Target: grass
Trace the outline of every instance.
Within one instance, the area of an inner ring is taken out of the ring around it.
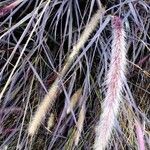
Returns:
[[[95,143],[94,145],[95,149],[100,150],[105,149],[108,144],[117,116],[119,108],[120,102],[121,101],[122,103],[122,94],[123,82],[126,82],[126,68],[127,64],[126,59],[126,45],[125,36],[126,36],[123,25],[122,21],[119,17],[113,16],[112,19],[113,36],[111,52],[111,58],[109,70],[106,77],[106,84],[107,92],[106,92],[104,101],[102,107],[103,111],[101,115],[101,118],[96,128],[96,136]]]
[[[118,112],[114,116],[113,125],[111,129],[111,134],[106,145],[106,149],[119,149],[123,150],[130,149],[138,149],[142,150],[150,149],[150,103],[149,99],[150,93],[150,35],[150,27],[149,1],[145,0],[141,1],[134,0],[124,1],[107,1],[93,0],[89,1],[57,0],[44,0],[40,1],[26,0],[8,0],[0,2],[0,42],[1,46],[0,53],[0,149],[52,149],[93,149],[97,134],[100,130],[95,131],[96,126],[100,123],[105,108],[103,104],[106,99],[107,91],[105,79],[107,78],[111,65],[111,55],[113,51],[113,44],[112,46],[113,37],[112,16],[118,16],[122,21],[124,29],[126,33],[126,59],[127,63],[126,74],[126,80],[123,80],[122,86],[121,103],[119,103]],[[82,88],[82,93],[73,107],[71,103],[74,94]],[[48,123],[53,113],[54,117],[49,130]],[[37,121],[36,128],[32,123]],[[68,108],[71,108],[70,113],[67,113]],[[52,105],[48,102],[52,99]],[[40,110],[40,116],[37,110]],[[81,118],[81,124],[78,123]],[[97,149],[101,149],[99,145]],[[46,105],[41,105],[46,102]],[[36,118],[40,118],[40,121]]]

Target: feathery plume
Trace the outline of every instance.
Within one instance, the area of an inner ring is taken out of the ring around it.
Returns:
[[[58,90],[59,89],[57,84],[57,80],[56,80],[53,85],[52,85],[50,90],[51,92],[45,95],[44,99],[39,106],[35,114],[35,115],[32,120],[30,124],[29,123],[28,134],[32,136],[33,136],[39,127],[41,122],[45,117],[45,115],[47,111],[50,106],[51,105],[52,105],[54,100],[57,96]]]
[[[39,106],[32,120],[29,124],[29,126],[28,131],[29,135],[33,136],[37,130],[41,123],[42,119],[44,119],[47,111],[48,111],[51,105],[51,108],[55,100],[60,89],[59,90],[60,84],[60,79],[63,78],[66,73],[76,58],[80,51],[80,50],[83,46],[89,37],[92,32],[93,32],[97,25],[105,10],[106,9],[102,8],[97,11],[97,12],[91,19],[91,20],[87,25],[80,38],[76,45],[73,46],[73,49],[66,62],[62,69],[58,75],[57,79],[55,81],[52,85],[48,92],[45,96],[43,100]]]
[[[68,115],[71,111],[76,105],[80,97],[82,92],[82,88],[79,88],[73,95],[71,98],[70,103],[67,109],[67,113]]]
[[[79,139],[80,138],[84,123],[85,115],[86,111],[85,106],[85,102],[82,106],[82,107],[80,111],[79,116],[77,123],[77,130],[76,130],[74,138],[75,138],[75,141],[74,142],[76,147],[78,145]]]
[[[142,130],[141,126],[138,120],[135,120],[135,124],[136,132],[138,143],[139,150],[145,150],[144,138],[144,134]]]
[[[126,50],[125,33],[122,21],[119,17],[115,16],[112,21],[113,35],[112,47],[111,58],[110,66],[106,79],[107,79],[106,82],[107,90],[106,94],[102,107],[103,111],[97,126],[96,129],[96,136],[94,145],[94,149],[97,150],[101,150],[105,149],[111,136],[111,135],[113,128],[115,119],[117,116],[119,107],[119,103],[121,100],[121,93],[123,84],[123,80],[125,80],[126,60]]]

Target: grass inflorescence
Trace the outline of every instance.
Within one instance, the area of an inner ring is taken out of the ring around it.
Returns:
[[[150,29],[150,2],[145,0],[141,1],[132,0],[130,1],[121,1],[117,0],[113,1],[90,0],[86,1],[72,0],[7,0],[0,2],[0,106],[0,149],[72,149],[119,150],[137,149],[142,150],[150,149],[150,103],[149,99],[150,95],[150,39],[149,35]]]

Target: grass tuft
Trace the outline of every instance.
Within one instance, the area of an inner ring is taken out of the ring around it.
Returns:
[[[95,149],[117,150],[138,149],[145,150],[150,149],[150,103],[149,99],[150,91],[150,86],[149,82],[150,76],[150,38],[149,34],[150,28],[150,4],[148,0],[138,1],[136,0],[124,1],[79,0],[2,0],[0,3],[0,149],[20,149],[18,150],[31,149],[37,150],[48,149],[93,149],[93,142],[96,146]]]

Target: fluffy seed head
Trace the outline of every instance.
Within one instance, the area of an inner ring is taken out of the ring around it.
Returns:
[[[124,79],[125,81],[126,55],[126,50],[125,46],[126,46],[125,38],[125,34],[123,26],[122,21],[119,17],[113,17],[112,23],[113,33],[112,49],[111,56],[111,60],[109,70],[106,78],[106,82],[107,90],[105,98],[103,103],[102,108],[103,111],[97,126],[96,129],[96,136],[94,145],[94,149],[97,150],[103,150],[107,147],[109,140],[111,136],[115,121],[116,116],[117,117],[119,106],[119,104],[121,100],[121,94],[123,83]]]

